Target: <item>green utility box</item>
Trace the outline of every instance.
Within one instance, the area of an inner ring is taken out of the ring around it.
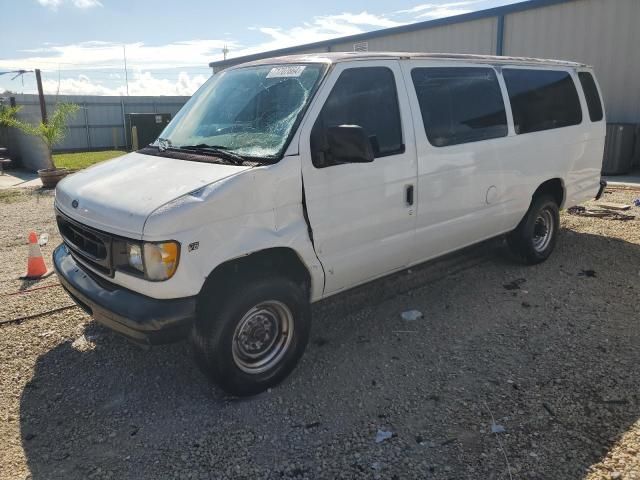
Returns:
[[[137,148],[143,148],[156,140],[160,134],[171,120],[171,114],[167,113],[131,113],[126,114],[127,136],[127,145],[129,149],[136,149],[135,140],[137,136]]]

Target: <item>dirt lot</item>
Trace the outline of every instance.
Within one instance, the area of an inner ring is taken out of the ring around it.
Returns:
[[[543,265],[526,268],[509,259],[501,242],[492,241],[458,255],[373,284],[315,306],[312,340],[299,368],[280,387],[254,398],[240,401],[223,397],[193,366],[188,345],[180,344],[144,351],[100,327],[75,307],[0,326],[0,479],[144,478],[247,479],[269,478],[502,479],[640,479],[640,222],[586,218],[564,214],[561,239],[552,258]],[[48,231],[47,260],[59,240],[54,225],[51,195],[31,192],[0,197],[0,320],[10,320],[72,305],[53,276],[35,283],[16,280],[25,267],[27,230]],[[640,192],[622,191],[606,194],[606,201],[631,202]],[[411,322],[400,319],[401,311],[418,308],[425,317]],[[391,438],[376,444],[378,429],[394,433]],[[640,207],[630,211],[640,218]]]

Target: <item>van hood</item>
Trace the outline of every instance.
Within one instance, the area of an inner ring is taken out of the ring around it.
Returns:
[[[94,166],[69,176],[60,182],[56,189],[56,206],[63,213],[83,224],[121,236],[141,239],[146,218],[155,210],[165,204],[185,194],[207,185],[239,173],[252,167],[197,162],[133,153]]]

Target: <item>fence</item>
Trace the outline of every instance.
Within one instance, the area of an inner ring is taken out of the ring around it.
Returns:
[[[64,141],[55,147],[54,151],[70,151],[130,148],[131,144],[130,132],[127,132],[125,117],[127,113],[169,113],[173,117],[189,98],[185,96],[131,97],[103,96],[80,96],[74,95],[62,96],[45,95],[45,99],[48,115],[54,111],[56,103],[75,103],[81,107],[79,111],[68,123],[69,131]],[[24,94],[15,96],[16,105],[23,106],[20,114],[21,118],[35,123],[41,120],[39,100],[37,95]]]

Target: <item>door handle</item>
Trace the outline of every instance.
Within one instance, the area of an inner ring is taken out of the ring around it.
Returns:
[[[412,206],[414,203],[414,186],[412,185],[408,185],[404,188],[406,188],[405,192],[406,196],[405,198],[407,206]]]

